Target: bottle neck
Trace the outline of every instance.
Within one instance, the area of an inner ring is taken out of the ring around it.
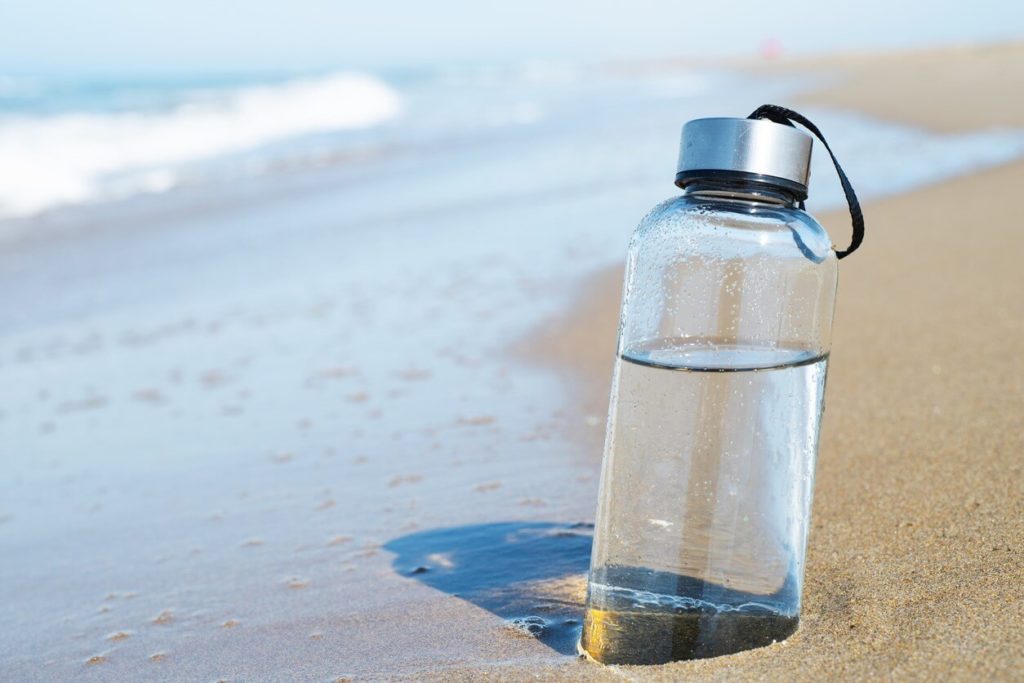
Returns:
[[[730,174],[716,177],[700,177],[688,179],[683,187],[683,195],[694,199],[739,201],[778,207],[798,208],[802,198],[797,190],[761,180],[752,180]]]

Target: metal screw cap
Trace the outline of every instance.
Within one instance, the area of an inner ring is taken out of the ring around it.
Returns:
[[[788,186],[805,199],[807,192],[813,138],[799,129],[763,119],[724,118],[703,118],[689,121],[683,125],[676,179],[677,186],[683,187],[694,178],[722,172],[740,173],[749,178]]]

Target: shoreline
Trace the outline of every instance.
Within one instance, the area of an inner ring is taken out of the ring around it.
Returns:
[[[782,644],[712,660],[623,669],[579,663],[566,646],[582,597],[621,293],[621,265],[592,269],[622,227],[622,249],[651,192],[643,183],[534,201],[532,193],[451,211],[449,205],[375,214],[393,182],[321,193],[330,173],[295,181],[299,200],[286,193],[247,207],[243,190],[220,205],[176,203],[170,193],[119,220],[117,207],[98,208],[69,231],[16,244],[0,271],[11,292],[9,327],[0,344],[0,368],[12,389],[0,413],[14,477],[0,488],[0,543],[23,562],[0,564],[0,580],[12,612],[0,618],[8,637],[0,661],[23,679],[33,672],[78,679],[255,678],[434,680],[538,680],[819,679],[830,677],[1010,677],[1024,665],[1023,608],[1011,578],[1024,574],[1017,548],[1024,538],[1021,480],[1024,310],[1011,294],[1024,288],[1016,259],[1024,250],[1012,197],[1024,160],[1019,160],[865,203],[868,232],[863,250],[842,263],[801,628]],[[821,221],[838,244],[848,239],[848,215],[838,210]],[[463,253],[449,254],[444,240],[475,240]],[[870,83],[872,62],[856,77]],[[521,322],[540,319],[523,337]]]

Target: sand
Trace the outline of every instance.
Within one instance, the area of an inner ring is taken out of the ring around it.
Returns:
[[[855,111],[940,132],[952,132],[1020,126],[1024,118],[1024,99],[1017,94],[1024,80],[1024,44],[1010,43],[993,45],[967,45],[938,49],[887,54],[870,54],[848,55],[809,61],[787,61],[761,68],[788,73],[805,73],[823,77],[829,84],[799,98],[798,103],[822,105]]]

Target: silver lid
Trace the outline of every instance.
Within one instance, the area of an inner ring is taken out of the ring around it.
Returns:
[[[765,181],[780,180],[805,198],[809,179],[810,163],[813,137],[795,128],[763,119],[727,118],[703,118],[689,121],[683,125],[676,179],[677,186],[684,187],[690,179],[711,171],[741,172]]]

